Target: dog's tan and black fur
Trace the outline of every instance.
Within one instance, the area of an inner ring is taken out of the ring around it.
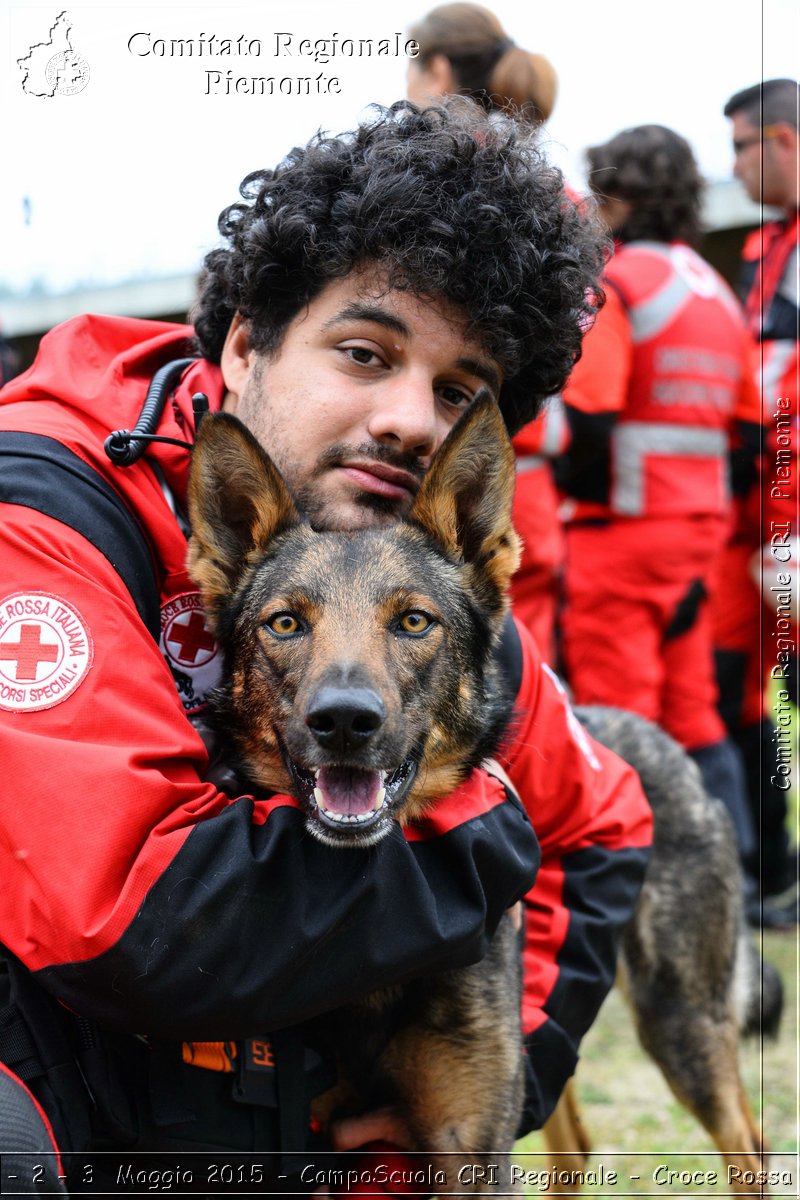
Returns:
[[[495,406],[480,400],[453,431],[428,472],[407,521],[359,533],[315,532],[303,521],[273,463],[237,420],[223,416],[205,418],[194,453],[189,494],[193,531],[189,563],[226,656],[225,685],[216,699],[218,725],[239,773],[262,789],[291,792],[304,804],[309,832],[332,847],[375,843],[398,821],[421,815],[494,750],[509,718],[511,703],[493,654],[507,607],[506,590],[519,553],[510,518],[514,476],[513,454]],[[719,1147],[757,1166],[762,1143],[740,1086],[736,1038],[742,1023],[742,979],[750,971],[750,1005],[760,960],[742,925],[740,873],[733,834],[721,805],[708,798],[686,753],[648,721],[615,710],[583,709],[579,714],[593,734],[638,769],[656,818],[653,859],[638,907],[624,937],[622,967],[640,1035],[678,1095],[708,1128]],[[449,1174],[450,1189],[462,1161],[482,1162],[479,1150],[511,1151],[522,1099],[519,1011],[520,972],[516,936],[506,919],[480,965],[365,997],[361,1003],[325,1016],[316,1029],[339,1057],[341,1085],[319,1108],[324,1117],[338,1106],[356,1111],[389,1102],[399,1105],[416,1144]],[[580,1140],[562,1129],[551,1128],[554,1148],[579,1150]],[[464,1156],[436,1161],[436,1151]]]
[[[620,957],[620,985],[629,1003],[640,1042],[659,1067],[674,1094],[706,1128],[731,1171],[732,1190],[759,1192],[761,1187],[746,1182],[764,1168],[764,1136],[752,1114],[739,1072],[739,1035],[776,1033],[782,1009],[782,981],[773,967],[762,961],[744,919],[742,878],[735,832],[724,804],[706,793],[698,768],[680,746],[657,726],[631,713],[595,706],[574,710],[590,734],[636,768],[654,813],[654,843],[646,878],[633,918],[624,931]],[[544,1132],[550,1149],[562,1153],[588,1153],[588,1139],[578,1116],[574,1092],[568,1091]]]
[[[398,821],[420,816],[496,749],[513,702],[493,654],[507,609],[507,587],[520,553],[510,517],[514,478],[514,457],[497,408],[488,398],[477,401],[447,439],[422,483],[406,521],[357,533],[313,531],[297,512],[286,486],[266,454],[238,421],[224,415],[204,419],[193,454],[190,491],[192,529],[190,567],[226,657],[225,682],[215,704],[220,730],[241,775],[259,789],[289,792],[304,803],[309,832],[341,853],[349,846],[374,844]],[[483,963],[364,997],[362,1002],[327,1015],[312,1033],[331,1044],[339,1060],[341,1085],[318,1104],[319,1114],[397,1104],[415,1142],[454,1187],[462,1161],[482,1162],[481,1150],[491,1151],[495,1163],[513,1146],[523,1098],[519,953],[516,932],[504,917]]]

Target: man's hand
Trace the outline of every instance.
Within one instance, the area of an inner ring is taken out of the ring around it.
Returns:
[[[388,1143],[400,1148],[412,1149],[411,1139],[409,1131],[394,1109],[386,1107],[355,1117],[343,1118],[333,1122],[329,1131],[334,1148],[340,1151],[354,1150],[376,1141]]]
[[[350,1151],[359,1149],[368,1145],[379,1144],[381,1150],[385,1148],[390,1154],[395,1149],[411,1149],[411,1139],[409,1131],[394,1109],[387,1107],[355,1117],[345,1118],[333,1121],[328,1132],[334,1149],[340,1151]],[[324,1186],[314,1190],[312,1196],[317,1200],[332,1200],[334,1195],[328,1187]]]
[[[506,914],[510,919],[515,932],[519,933],[523,925],[523,906],[520,900],[510,908],[506,910]]]

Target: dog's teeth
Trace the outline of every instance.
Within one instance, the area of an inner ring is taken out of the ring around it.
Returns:
[[[319,787],[315,787],[313,791],[314,797],[319,807],[324,808],[324,798],[323,793]]]
[[[378,789],[373,807],[373,811],[377,811],[383,804],[386,796],[386,790],[383,786]]]
[[[320,797],[321,793],[316,799],[321,810],[325,815],[327,819],[340,824],[350,824],[357,825],[366,821],[373,814],[350,814],[340,813],[326,808]]]

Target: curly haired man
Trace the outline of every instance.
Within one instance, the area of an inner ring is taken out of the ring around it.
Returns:
[[[204,703],[220,668],[186,564],[185,498],[195,392],[239,416],[266,446],[314,525],[352,529],[394,520],[407,510],[436,449],[481,388],[492,391],[512,431],[533,415],[538,400],[558,389],[577,356],[605,242],[564,196],[561,179],[512,121],[488,120],[465,103],[423,112],[400,103],[340,137],[318,136],[272,169],[251,174],[219,222],[224,243],[207,256],[192,328],[90,315],[50,332],[32,369],[1,392],[3,586],[0,601],[0,738],[10,791],[4,808],[2,930],[18,1025],[34,1044],[61,1036],[58,1077],[35,1052],[22,1063],[0,1033],[0,1092],[35,1142],[49,1122],[66,1150],[131,1148],[168,1155],[187,1150],[278,1151],[268,1188],[297,1192],[299,1171],[320,1134],[309,1127],[308,1100],[329,1085],[328,1067],[302,1040],[301,1022],[370,989],[481,958],[502,912],[527,895],[525,1025],[528,1086],[523,1128],[543,1123],[576,1061],[578,1044],[614,977],[616,939],[639,893],[650,837],[650,818],[635,775],[613,755],[580,742],[564,697],[525,634],[509,625],[506,650],[519,684],[519,716],[507,753],[508,771],[523,805],[481,770],[469,777],[456,826],[430,838],[390,837],[331,871],[327,849],[303,834],[302,815],[292,803],[219,791],[201,735]],[[156,441],[139,441],[145,454],[124,469],[110,462],[103,445],[113,430],[131,429],[144,404]],[[404,1137],[391,1113],[363,1114],[335,1134],[339,1147]],[[141,583],[155,564],[155,613]]]

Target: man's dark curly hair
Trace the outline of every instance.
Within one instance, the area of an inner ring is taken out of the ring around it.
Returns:
[[[683,137],[667,127],[654,124],[635,127],[620,132],[604,144],[590,148],[587,152],[590,186],[597,197],[609,196],[630,202],[633,210],[618,234],[622,241],[646,239],[667,242],[680,240],[695,245],[700,239],[702,195],[704,184],[690,145]]]
[[[598,278],[605,260],[606,240],[595,220],[565,197],[562,175],[535,149],[529,127],[500,116],[488,117],[471,101],[458,99],[424,110],[400,101],[351,132],[336,137],[318,134],[304,147],[294,149],[275,169],[253,172],[241,184],[242,201],[223,210],[218,227],[227,244],[208,253],[193,316],[200,353],[217,363],[232,319],[238,310],[250,325],[250,345],[257,353],[276,353],[289,322],[330,282],[377,263],[384,273],[388,286],[448,302],[464,313],[469,333],[500,366],[505,376],[499,403],[511,433],[533,417],[541,400],[559,390],[580,353],[581,335],[601,300]]]

